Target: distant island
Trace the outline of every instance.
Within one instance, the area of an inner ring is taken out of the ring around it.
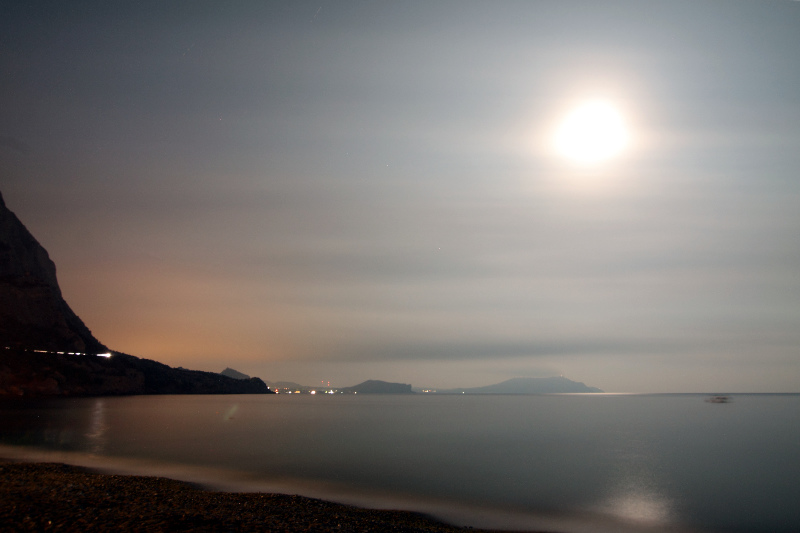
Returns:
[[[56,278],[56,267],[46,251],[21,222],[6,206],[0,193],[0,396],[79,396],[157,394],[266,394],[273,393],[260,378],[237,379],[216,373],[173,368],[158,362],[112,351],[97,339],[64,300]]]
[[[394,383],[377,380],[369,380],[351,387],[347,387],[339,390],[343,393],[370,394],[413,394],[412,388],[411,384]]]
[[[556,393],[603,393],[601,389],[587,386],[583,383],[573,381],[563,377],[535,378],[513,378],[497,384],[479,387],[419,391],[440,394],[533,394]]]

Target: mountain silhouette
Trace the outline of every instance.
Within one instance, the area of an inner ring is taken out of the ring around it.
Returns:
[[[340,389],[341,392],[346,393],[375,394],[413,394],[412,387],[410,384],[395,383],[376,380],[368,380],[357,385]]]
[[[106,347],[94,337],[88,328],[63,299],[56,277],[56,267],[45,250],[16,216],[6,206],[0,193],[0,347],[23,347],[42,350],[88,353],[108,352]]]
[[[56,267],[46,251],[21,222],[6,206],[0,193],[0,396],[66,396],[156,394],[243,394],[272,393],[260,378],[237,379],[216,373],[173,368],[158,362],[108,350],[90,331],[64,300],[56,278]]]
[[[455,393],[474,394],[531,394],[554,393],[602,393],[603,391],[597,388],[588,386],[581,382],[577,382],[561,377],[533,378],[513,378],[500,383],[481,387],[449,389],[436,391],[440,393],[451,394]]]

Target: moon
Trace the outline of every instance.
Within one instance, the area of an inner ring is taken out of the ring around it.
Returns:
[[[576,164],[585,165],[593,165],[613,158],[621,154],[629,144],[629,133],[621,113],[610,103],[603,101],[587,101],[572,109],[563,120],[557,130],[554,138],[556,151],[562,156]]]

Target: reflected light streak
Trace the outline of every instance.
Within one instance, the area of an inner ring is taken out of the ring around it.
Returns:
[[[223,420],[227,422],[234,418],[235,415],[238,410],[239,406],[238,404],[234,404],[229,408],[227,410],[223,416]]]
[[[105,401],[102,399],[97,399],[94,404],[91,417],[91,425],[86,435],[88,442],[89,453],[97,455],[103,453],[106,445],[106,433],[108,429],[105,414]]]

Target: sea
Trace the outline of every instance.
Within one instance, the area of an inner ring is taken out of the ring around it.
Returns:
[[[734,394],[724,403],[710,403],[706,395],[572,394],[518,395],[282,395],[152,396],[0,401],[0,457],[77,464],[108,472],[165,476],[228,491],[260,491],[298,494],[366,507],[404,509],[425,513],[457,526],[563,532],[800,532],[800,394]]]

